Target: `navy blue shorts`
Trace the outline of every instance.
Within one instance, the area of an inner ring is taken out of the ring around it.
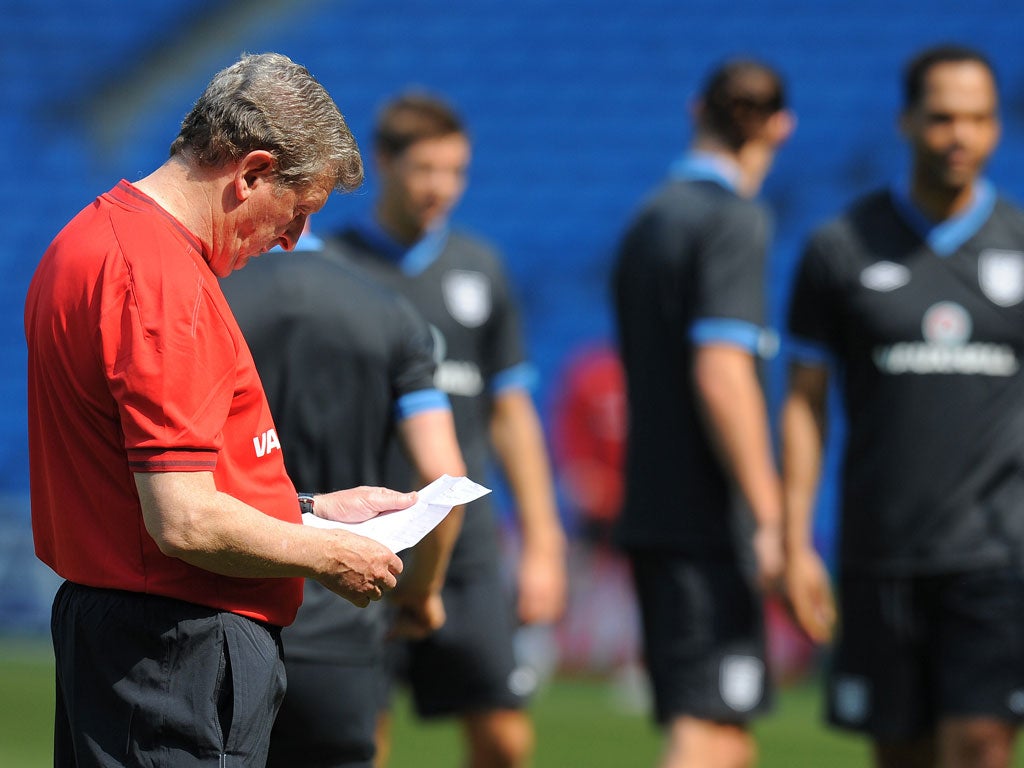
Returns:
[[[838,727],[868,733],[880,740],[907,740],[931,734],[940,719],[967,717],[993,718],[1019,724],[1024,713],[1024,579],[1016,567],[951,574],[895,578],[843,575],[839,584],[840,632],[828,677],[828,720]]]
[[[662,724],[682,715],[715,722],[742,724],[771,708],[773,689],[766,665],[763,602],[750,577],[733,561],[702,560],[662,551],[632,551],[630,555],[643,626],[644,657],[653,688],[656,720]]]
[[[182,767],[262,767],[266,760],[271,727],[286,686],[279,629],[234,614],[181,601],[146,594],[91,588],[65,581],[54,598],[51,625],[56,663],[56,695],[54,766],[101,767],[155,765]]]
[[[375,743],[379,693],[384,672],[382,663],[372,661],[356,664],[324,663],[286,658],[288,689],[272,731],[268,768],[372,768],[376,750]]]
[[[426,718],[463,715],[475,712],[524,708],[531,690],[520,683],[530,676],[518,674],[513,642],[516,625],[513,605],[496,563],[449,578],[442,591],[447,620],[440,630],[426,640],[391,643],[388,650],[392,679],[403,681],[409,685],[417,715]]]

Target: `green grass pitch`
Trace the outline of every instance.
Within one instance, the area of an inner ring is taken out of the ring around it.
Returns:
[[[540,692],[532,708],[537,732],[537,752],[532,768],[642,768],[655,766],[660,744],[659,734],[644,715],[624,710],[617,702],[612,684],[602,679],[557,677]],[[44,641],[31,643],[0,640],[0,737],[0,766],[7,768],[47,768],[52,765],[51,747],[53,692],[53,666],[48,644]],[[759,768],[865,768],[870,765],[868,750],[861,739],[827,729],[820,722],[821,695],[817,681],[811,680],[782,689],[776,712],[757,724],[760,757]],[[453,723],[424,725],[412,718],[407,701],[401,698],[396,709],[391,768],[456,768],[459,764],[459,732]],[[1015,768],[1024,768],[1024,758],[1017,756]]]

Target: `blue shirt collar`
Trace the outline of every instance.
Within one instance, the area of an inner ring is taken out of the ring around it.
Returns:
[[[988,180],[981,178],[976,181],[970,203],[964,211],[943,221],[936,222],[927,217],[909,196],[909,181],[903,180],[892,186],[891,197],[898,212],[905,221],[929,246],[939,256],[948,256],[954,253],[976,233],[989,218],[994,208],[997,196],[994,187]]]
[[[737,192],[740,179],[740,170],[737,164],[720,155],[698,150],[688,150],[671,164],[669,173],[671,178],[679,180],[692,181],[711,181],[733,192]]]
[[[421,239],[409,246],[399,242],[383,229],[375,217],[370,215],[355,222],[354,226],[363,238],[377,251],[400,268],[403,273],[410,275],[420,274],[436,260],[446,245],[450,229],[446,221],[440,222],[430,229]]]

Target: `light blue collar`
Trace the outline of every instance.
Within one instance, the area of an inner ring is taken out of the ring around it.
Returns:
[[[693,181],[711,181],[735,193],[738,189],[740,178],[740,170],[737,164],[720,155],[698,150],[688,150],[671,164],[669,172],[671,178],[678,180]]]
[[[989,218],[994,208],[997,196],[994,186],[987,180],[982,178],[976,181],[971,202],[963,212],[940,222],[935,222],[926,216],[910,197],[908,180],[903,180],[893,185],[890,191],[892,200],[899,214],[905,221],[929,246],[936,254],[945,257],[953,254],[977,232]]]

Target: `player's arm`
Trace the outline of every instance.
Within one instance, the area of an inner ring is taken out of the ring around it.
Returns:
[[[399,606],[399,614],[392,631],[404,636],[422,636],[439,628],[444,623],[445,615],[440,595],[451,554],[462,525],[465,508],[461,505],[454,508],[439,525],[418,543],[397,589],[390,594],[389,598]],[[466,468],[457,440],[451,409],[438,408],[419,412],[402,420],[398,425],[399,436],[410,460],[425,485],[445,473],[455,477],[466,475]]]
[[[772,456],[767,409],[757,373],[757,363],[753,354],[742,346],[724,343],[706,343],[698,346],[695,351],[694,374],[698,396],[721,461],[751,509],[757,525],[754,543],[762,585],[767,588],[775,585],[782,574],[782,529],[781,488]]]
[[[786,589],[794,616],[801,627],[816,642],[822,643],[831,640],[835,621],[835,608],[828,572],[813,543],[813,512],[822,463],[823,445],[827,427],[826,406],[827,400],[828,370],[826,366],[797,363],[791,367],[788,393],[782,411],[782,451],[786,561]]]
[[[517,387],[510,387],[496,393],[490,426],[492,441],[516,504],[520,528],[522,549],[518,577],[518,607],[520,619],[526,623],[549,623],[558,619],[564,611],[566,599],[566,539],[558,516],[548,455],[540,420],[528,389]]]
[[[327,530],[285,522],[269,516],[231,496],[218,491],[211,472],[135,472],[135,478],[146,528],[163,553],[217,574],[239,577],[311,577],[360,607],[394,587],[403,562],[383,545],[361,536],[338,530]],[[317,499],[336,516],[362,520],[382,511],[406,508],[415,502],[415,495],[378,488],[362,488],[322,495]]]

